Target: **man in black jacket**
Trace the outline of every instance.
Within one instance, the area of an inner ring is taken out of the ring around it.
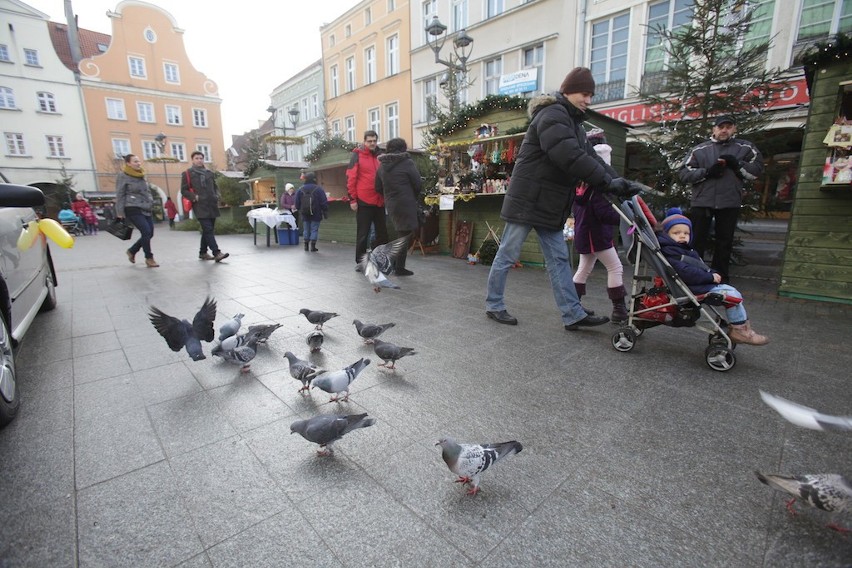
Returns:
[[[595,89],[595,82],[589,69],[577,67],[568,74],[557,93],[535,97],[529,102],[528,110],[531,120],[512,173],[510,184],[504,200],[501,215],[506,224],[501,243],[489,273],[486,303],[486,315],[501,324],[516,325],[518,321],[506,311],[504,294],[508,272],[519,258],[521,246],[531,230],[535,229],[542,249],[557,306],[560,310],[565,329],[573,331],[585,326],[597,326],[610,321],[605,317],[588,315],[581,305],[572,280],[573,275],[562,230],[569,215],[577,184],[583,180],[592,189],[617,192],[626,190],[629,184],[600,159],[587,140],[582,124]]]
[[[220,216],[218,205],[219,201],[219,192],[214,177],[214,173],[204,166],[204,153],[195,150],[191,155],[192,167],[183,173],[181,185],[181,195],[193,202],[192,208],[201,227],[201,235],[199,260],[214,260],[218,263],[228,257],[229,253],[224,253],[219,249],[215,236],[215,219]],[[208,254],[208,248],[213,255]]]

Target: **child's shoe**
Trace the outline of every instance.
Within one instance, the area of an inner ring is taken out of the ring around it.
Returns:
[[[728,334],[731,341],[735,343],[759,346],[765,345],[769,343],[769,338],[755,332],[751,327],[749,321],[747,321],[741,324],[731,324],[729,333]]]

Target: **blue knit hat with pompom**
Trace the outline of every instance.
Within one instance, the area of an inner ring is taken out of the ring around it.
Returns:
[[[672,227],[678,224],[686,224],[690,229],[690,241],[691,243],[692,224],[690,220],[684,215],[681,209],[677,207],[673,207],[666,211],[666,215],[661,224],[663,232],[667,234]]]

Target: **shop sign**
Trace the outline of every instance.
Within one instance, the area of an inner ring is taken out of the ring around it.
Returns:
[[[499,95],[513,95],[537,90],[537,68],[526,69],[500,76],[499,85]]]

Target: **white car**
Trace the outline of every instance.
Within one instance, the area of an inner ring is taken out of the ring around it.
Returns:
[[[15,351],[18,344],[39,312],[53,309],[56,305],[56,277],[46,237],[40,231],[30,246],[22,245],[22,233],[38,220],[33,208],[45,205],[45,196],[39,189],[28,186],[0,183],[0,317],[0,394],[0,427],[5,426],[15,417],[20,405],[20,401],[16,380]]]

